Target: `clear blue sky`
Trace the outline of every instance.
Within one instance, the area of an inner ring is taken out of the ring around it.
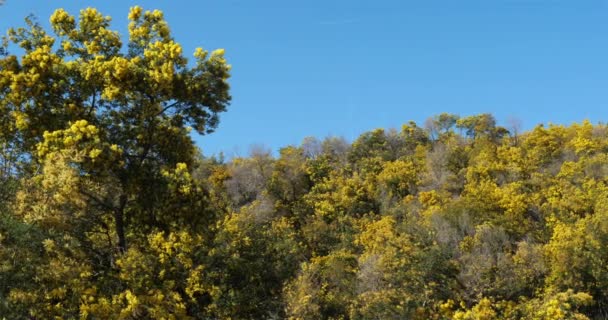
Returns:
[[[232,88],[233,101],[214,134],[195,138],[206,155],[223,151],[229,156],[237,152],[244,156],[251,144],[263,144],[275,150],[289,144],[299,144],[305,136],[341,135],[350,140],[367,130],[400,126],[411,119],[421,123],[429,116],[443,112],[466,115],[491,111],[501,122],[515,116],[522,120],[525,129],[541,122],[569,123],[587,118],[595,122],[608,120],[608,0],[557,0],[401,1],[325,0],[287,1],[283,0],[115,1],[59,1],[7,0],[0,8],[0,29],[4,31],[10,26],[21,25],[23,16],[33,13],[46,24],[54,8],[62,7],[74,14],[90,5],[115,18],[113,26],[125,35],[128,7],[139,4],[147,9],[163,9],[177,41],[189,52],[199,45],[207,49],[225,48],[229,62],[233,65]]]

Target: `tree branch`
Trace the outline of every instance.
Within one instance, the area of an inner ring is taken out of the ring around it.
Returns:
[[[179,101],[177,101],[173,103],[168,105],[165,107],[157,114],[154,116],[159,116],[164,114],[165,112],[171,108],[176,106],[182,102]]]

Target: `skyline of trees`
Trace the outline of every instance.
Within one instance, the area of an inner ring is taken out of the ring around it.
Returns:
[[[30,19],[26,28],[11,29],[0,63],[0,316],[10,319],[444,319],[470,320],[493,319],[606,319],[608,313],[608,125],[586,121],[569,125],[538,125],[529,131],[510,130],[498,125],[491,113],[465,117],[445,113],[429,118],[423,125],[409,120],[398,130],[377,129],[363,133],[351,143],[340,137],[306,138],[300,145],[284,146],[276,156],[262,148],[253,149],[249,156],[226,159],[202,156],[191,138],[191,129],[201,134],[211,133],[230,101],[228,80],[230,68],[221,49],[209,53],[197,48],[194,63],[189,65],[160,11],[131,8],[128,41],[108,28],[109,19],[94,9],[84,9],[77,18],[60,9],[51,16],[52,35]],[[11,46],[18,46],[24,54],[11,55]]]

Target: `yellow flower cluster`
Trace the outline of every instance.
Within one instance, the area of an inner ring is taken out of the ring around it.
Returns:
[[[170,88],[172,85],[175,73],[176,66],[180,66],[185,64],[185,60],[182,56],[182,48],[179,44],[172,41],[166,42],[156,41],[148,46],[144,51],[144,58],[148,61],[149,65],[148,73],[153,82],[161,89]]]
[[[147,11],[145,12],[142,20],[142,8],[138,6],[132,7],[128,16],[129,20],[131,20],[128,27],[130,41],[143,47],[156,35],[166,42],[170,40],[169,36],[170,32],[168,25],[164,19],[164,16],[161,10]]]
[[[180,57],[182,53],[182,49],[180,45],[172,41],[170,42],[166,42],[156,41],[148,46],[144,52],[144,57],[152,62],[157,62],[162,61],[168,58],[174,60]]]
[[[169,180],[170,186],[176,189],[180,193],[185,195],[190,194],[192,186],[192,178],[185,163],[177,163],[176,168],[172,170],[167,170],[165,169],[161,171],[162,175]]]
[[[109,66],[113,67],[112,68],[112,74],[116,79],[121,80],[125,78],[129,72],[129,68],[131,67],[130,62],[130,61],[125,58],[121,57],[115,57],[109,62]]]
[[[131,7],[128,15],[128,19],[133,21],[138,20],[141,16],[143,10],[142,7],[138,6],[133,6],[135,7]]]
[[[75,28],[75,18],[67,13],[64,9],[58,9],[50,16],[50,21],[51,25],[57,34],[61,36],[65,35],[69,32]]]
[[[195,246],[194,241],[196,240],[187,232],[171,233],[166,237],[161,231],[150,236],[148,240],[151,247],[157,254],[161,264],[169,263],[169,259],[175,259],[183,266],[188,269],[192,267],[193,263],[190,254]]]
[[[109,17],[104,17],[97,9],[90,7],[87,8],[80,11],[80,23],[82,27],[82,25],[89,26],[100,26],[107,22],[108,22],[112,19]]]
[[[65,21],[74,21],[74,18],[67,13],[63,8],[62,8],[55,10],[53,14],[51,15],[50,20],[51,24],[53,24],[53,25],[62,23]]]
[[[24,55],[22,62],[23,67],[27,68],[31,68],[30,73],[37,72],[42,73],[47,70],[53,65],[61,62],[61,59],[57,56],[51,53],[51,47],[46,45],[38,47],[28,54]]]
[[[189,278],[188,276],[187,280],[187,285],[185,291],[188,296],[193,302],[197,300],[194,296],[202,294],[206,292],[211,292],[211,296],[217,295],[220,289],[214,286],[209,287],[204,284],[203,280],[203,273],[204,269],[203,266],[198,266],[190,272]]]
[[[14,111],[16,112],[13,112],[13,116],[15,119],[15,124],[16,128],[20,130],[24,130],[28,128],[29,124],[29,122],[26,115],[23,113],[18,111]]]
[[[223,57],[225,53],[225,49],[221,48],[214,50],[211,55],[213,57],[220,58],[218,57]]]
[[[587,154],[592,152],[598,149],[599,144],[595,141],[593,133],[593,125],[586,119],[581,125],[575,124],[572,126],[576,133],[576,137],[570,141],[570,143],[577,154]]]
[[[44,140],[37,145],[38,156],[42,158],[59,150],[72,147],[84,140],[92,140],[94,144],[100,144],[100,139],[98,136],[98,130],[95,126],[90,124],[85,120],[78,120],[71,125],[67,130],[58,130],[53,132],[45,131],[43,135]],[[93,149],[89,151],[89,155],[96,157],[102,152],[94,147]]]
[[[101,47],[99,43],[96,41],[84,41],[84,45],[86,49],[88,54],[96,54],[100,52],[101,51]]]
[[[98,55],[93,58],[95,59],[90,60],[86,63],[80,64],[72,64],[72,66],[81,68],[81,71],[84,76],[85,80],[89,81],[95,78],[99,75],[104,73],[106,65],[105,66],[104,56]]]
[[[383,170],[378,176],[378,180],[387,190],[390,194],[404,196],[413,193],[417,184],[419,183],[419,166],[415,165],[413,161],[401,160],[386,163]]]
[[[62,43],[62,49],[69,54],[80,53],[84,50],[75,48],[71,43],[83,43],[85,52],[92,55],[97,54],[107,54],[108,51],[121,46],[121,42],[118,33],[107,29],[112,17],[105,17],[95,9],[89,8],[80,11],[80,28],[76,29],[75,18],[62,9],[56,10],[50,18],[51,25],[55,31],[60,36],[68,36]]]
[[[207,60],[207,64],[215,68],[223,70],[225,74],[224,79],[225,81],[228,77],[228,73],[231,69],[231,65],[228,64],[227,61],[224,56],[225,52],[225,50],[221,48],[213,51],[208,61]]]
[[[194,53],[194,57],[198,58],[202,60],[204,60],[206,57],[208,53],[208,52],[201,48],[202,47],[197,47]]]
[[[157,9],[156,9],[150,13],[148,10],[146,13],[146,15],[148,15],[157,20],[161,20],[165,17],[164,16],[163,12]]]

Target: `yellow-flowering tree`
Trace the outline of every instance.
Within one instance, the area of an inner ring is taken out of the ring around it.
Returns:
[[[230,67],[225,60],[223,48],[210,52],[196,48],[193,64],[183,54],[181,45],[175,41],[161,11],[145,11],[140,7],[132,7],[129,13],[128,37],[123,40],[117,31],[110,29],[111,19],[92,8],[83,9],[78,18],[59,8],[50,16],[51,32],[45,30],[32,19],[26,19],[26,27],[9,30],[0,50],[0,142],[2,161],[13,166],[21,160],[19,169],[24,188],[17,194],[13,207],[16,216],[26,223],[41,229],[46,238],[42,252],[45,262],[33,271],[37,290],[10,289],[10,302],[26,307],[32,316],[80,316],[86,318],[88,314],[123,318],[140,313],[168,318],[185,316],[188,283],[179,283],[196,276],[192,270],[177,270],[199,267],[189,260],[192,248],[173,248],[173,243],[190,243],[199,236],[189,236],[189,231],[208,227],[207,192],[190,176],[198,153],[189,133],[193,129],[200,134],[211,133],[218,124],[218,114],[225,111],[230,99],[228,82]],[[142,290],[139,277],[157,276],[164,271],[169,279],[150,292]],[[164,261],[176,251],[181,252],[173,263]],[[177,238],[173,232],[187,232]]]
[[[100,319],[600,319],[608,319],[608,126],[585,121],[580,124],[539,126],[528,132],[511,135],[490,113],[465,117],[445,113],[429,119],[423,129],[411,120],[398,131],[378,129],[363,134],[351,144],[340,138],[306,139],[300,147],[284,147],[276,158],[268,151],[230,160],[199,156],[189,134],[192,128],[201,135],[212,132],[229,101],[227,78],[230,73],[221,49],[210,53],[198,48],[190,65],[172,36],[161,12],[134,7],[129,14],[128,41],[109,28],[110,20],[92,8],[83,10],[78,19],[59,9],[51,16],[52,36],[30,18],[26,28],[11,30],[0,48],[0,315],[9,319],[33,318]]]
[[[7,129],[3,135],[10,135],[33,165],[42,164],[67,150],[72,150],[66,161],[77,168],[78,179],[99,182],[112,182],[114,191],[105,195],[90,192],[85,188],[78,188],[77,192],[87,204],[100,208],[113,217],[111,223],[117,238],[117,248],[121,251],[127,248],[128,229],[127,222],[137,218],[153,225],[158,219],[158,197],[154,195],[168,183],[162,169],[173,169],[180,163],[186,171],[192,164],[196,150],[189,134],[190,126],[201,134],[212,132],[218,122],[218,113],[224,111],[230,99],[227,82],[230,68],[223,56],[224,51],[220,49],[209,53],[199,48],[194,54],[195,62],[191,67],[182,52],[182,48],[173,38],[161,11],[144,11],[139,7],[133,7],[129,14],[129,34],[125,45],[117,32],[110,29],[110,18],[91,8],[82,10],[78,19],[60,8],[50,18],[54,36],[28,18],[27,28],[9,29],[4,55],[0,60],[0,116]],[[19,46],[24,53],[21,57],[8,53],[12,48],[11,44]]]

